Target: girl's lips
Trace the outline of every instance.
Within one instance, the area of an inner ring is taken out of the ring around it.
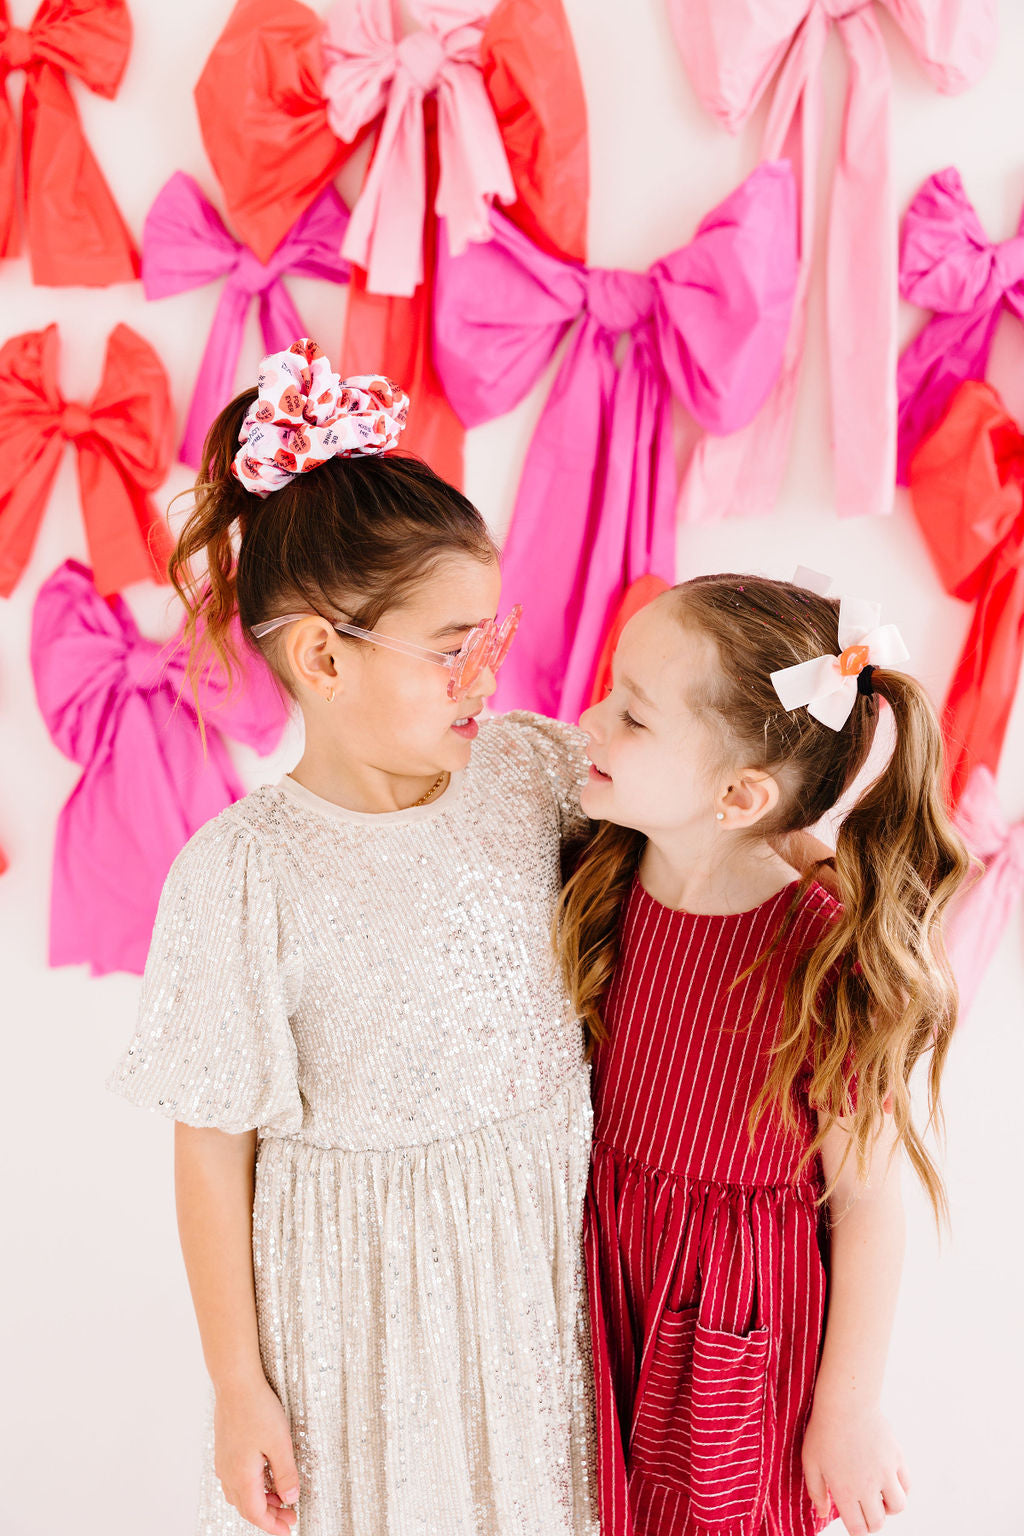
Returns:
[[[479,725],[476,717],[470,717],[461,723],[457,722],[452,725],[451,729],[458,735],[464,739],[473,740],[477,736],[479,729]]]
[[[600,770],[595,765],[591,764],[588,776],[589,780],[596,782],[612,782],[611,777]]]

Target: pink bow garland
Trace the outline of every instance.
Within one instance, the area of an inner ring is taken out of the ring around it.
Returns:
[[[642,273],[586,269],[540,251],[506,219],[492,210],[493,240],[453,257],[440,246],[435,297],[435,364],[452,404],[466,427],[498,416],[516,404],[539,378],[565,334],[577,325],[528,450],[503,563],[510,598],[529,602],[527,619],[499,677],[499,708],[525,707],[574,720],[589,701],[591,680],[609,623],[626,587],[645,574],[674,578],[677,480],[672,431],[673,396],[710,432],[730,432],[756,413],[777,372],[790,319],[796,276],[795,188],[788,164],[762,165],[702,222],[693,241]],[[616,343],[625,334],[630,342],[619,362]]]
[[[907,485],[910,461],[919,444],[938,426],[960,384],[969,379],[984,380],[998,319],[1005,308],[1024,321],[1024,212],[1017,235],[999,243],[990,242],[965,192],[958,172],[951,166],[927,179],[911,203],[903,221],[900,275],[901,292],[907,300],[934,313],[901,355],[898,372],[899,418],[898,480]]]
[[[464,0],[412,0],[408,11],[420,24],[419,29],[398,38],[392,0],[341,0],[328,15],[325,26],[323,87],[329,124],[342,142],[350,142],[383,111],[384,117],[366,180],[353,209],[342,251],[347,258],[366,270],[368,292],[411,296],[423,279],[423,244],[427,189],[424,100],[436,92],[440,173],[434,208],[446,221],[453,254],[460,254],[468,243],[490,239],[489,208],[492,197],[509,204],[516,200],[515,186],[492,105],[480,69],[480,43],[493,5]]]
[[[179,637],[165,646],[141,636],[123,599],[98,596],[88,567],[69,559],[41,587],[32,614],[31,661],[39,705],[54,742],[65,755],[83,766],[83,774],[58,817],[53,870],[49,962],[52,966],[87,963],[94,975],[120,970],[142,973],[163,881],[175,856],[200,826],[243,793],[220,731],[266,754],[278,743],[287,717],[287,707],[269,669],[257,658],[246,662],[241,681],[230,694],[222,670],[211,671],[197,686],[208,734],[205,758],[190,686],[185,677],[187,656]],[[246,655],[236,631],[236,655]]]
[[[807,292],[815,247],[815,205],[822,132],[822,61],[830,27],[835,27],[845,49],[849,73],[840,149],[831,188],[827,254],[827,333],[837,511],[843,516],[885,513],[892,510],[896,438],[896,218],[889,163],[891,70],[874,0],[668,0],[677,42],[699,96],[732,132],[741,127],[767,90],[774,91],[762,146],[765,157],[791,156],[801,188],[800,280],[792,327],[779,380],[763,410],[747,428],[728,440],[700,442],[683,490],[680,513],[688,522],[771,512],[787,465],[804,341]],[[960,91],[980,76],[994,52],[996,25],[993,0],[884,0],[940,91]]]
[[[975,875],[956,899],[947,926],[947,951],[960,992],[961,1014],[967,1013],[1012,912],[1024,896],[1024,822],[1008,826],[1001,812],[994,776],[986,766],[979,766],[972,774],[957,807],[955,822],[969,849],[986,866],[980,878]]]
[[[339,254],[349,215],[333,187],[325,189],[302,215],[265,264],[231,236],[194,179],[181,171],[174,173],[157,196],[147,216],[143,234],[142,276],[147,299],[166,298],[226,276],[197,377],[180,452],[182,462],[198,468],[207,431],[217,414],[232,397],[247,310],[257,296],[263,339],[268,353],[286,348],[306,330],[281,279],[287,273],[341,283],[349,279],[349,267]]]

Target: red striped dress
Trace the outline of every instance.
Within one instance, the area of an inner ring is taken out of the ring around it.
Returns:
[[[838,903],[816,883],[807,891],[779,952],[731,994],[728,985],[769,946],[792,904],[794,886],[745,914],[708,916],[672,911],[653,899],[636,879],[624,911],[619,962],[605,1010],[611,1036],[594,1055],[595,1138],[586,1214],[586,1243],[598,1408],[598,1454],[603,1536],[800,1536],[821,1529],[803,1483],[800,1453],[820,1351],[825,1306],[827,1238],[815,1201],[821,1189],[820,1162],[797,1172],[802,1151],[816,1130],[814,1112],[800,1099],[800,1135],[785,1134],[775,1120],[762,1120],[753,1149],[747,1131],[748,1112],[767,1074],[768,1053],[781,1017],[782,985],[797,948],[813,943],[840,912]],[[755,1014],[754,1003],[767,973],[766,1004]]]

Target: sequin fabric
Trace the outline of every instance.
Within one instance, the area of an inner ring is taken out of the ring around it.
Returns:
[[[199,830],[176,860],[163,893],[145,976],[137,1031],[107,1085],[131,1101],[197,1126],[259,1131],[252,1241],[263,1366],[288,1415],[300,1471],[299,1536],[597,1536],[592,1388],[580,1238],[591,1129],[589,1086],[578,1027],[558,982],[550,940],[561,841],[579,816],[577,789],[586,767],[579,732],[521,712],[483,723],[469,765],[434,803],[374,817],[345,811],[287,779],[249,794]],[[248,1536],[256,1530],[226,1503],[215,1475],[209,1433],[197,1528],[202,1536]]]

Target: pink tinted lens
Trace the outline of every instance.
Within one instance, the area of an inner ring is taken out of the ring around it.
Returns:
[[[448,689],[449,697],[454,700],[469,692],[483,671],[488,667],[495,673],[506,657],[521,616],[521,606],[516,606],[510,613],[499,629],[493,624],[482,626],[468,639],[465,650],[456,660],[451,672]]]

